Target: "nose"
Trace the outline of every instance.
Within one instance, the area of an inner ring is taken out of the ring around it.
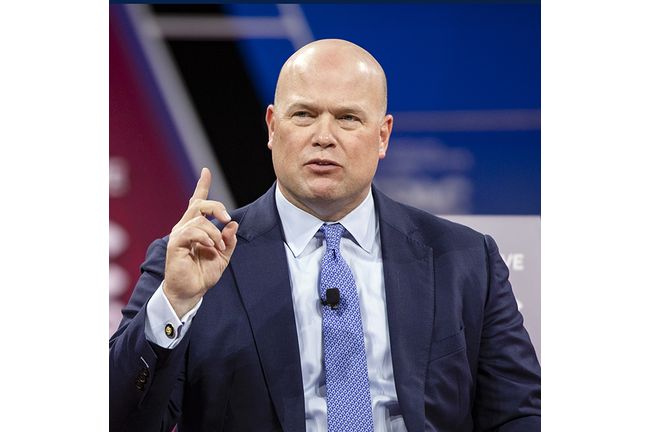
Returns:
[[[315,127],[312,143],[314,146],[318,146],[325,148],[333,145],[337,145],[336,132],[336,123],[332,116],[320,116],[314,125]]]

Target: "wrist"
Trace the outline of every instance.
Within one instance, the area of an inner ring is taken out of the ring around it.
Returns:
[[[201,295],[197,295],[190,297],[184,297],[173,294],[167,291],[163,281],[163,292],[179,319],[183,317],[198,304],[202,297]]]

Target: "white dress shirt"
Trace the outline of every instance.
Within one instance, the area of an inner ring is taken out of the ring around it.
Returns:
[[[348,264],[354,276],[358,292],[364,335],[375,432],[402,432],[406,431],[398,404],[393,374],[387,318],[379,229],[372,196],[370,192],[363,203],[339,221],[346,229],[340,244],[341,254]],[[305,398],[306,432],[327,432],[325,371],[322,330],[322,310],[319,293],[320,268],[325,249],[324,235],[318,230],[324,222],[292,205],[276,187],[276,201],[283,228],[298,338]],[[145,334],[150,341],[167,348],[174,348],[185,334],[203,300],[179,320],[164,293],[161,285],[146,306]],[[165,333],[166,323],[171,323],[177,330],[174,339],[169,339]]]
[[[347,262],[354,276],[359,298],[364,335],[375,432],[406,431],[398,404],[393,374],[387,318],[380,236],[372,193],[369,193],[363,203],[339,221],[346,229],[340,244],[341,255]],[[276,187],[276,201],[284,232],[285,246],[289,268],[301,363],[305,400],[307,432],[327,432],[325,371],[322,329],[322,307],[320,303],[319,287],[321,263],[326,247],[323,234],[318,230],[324,222],[292,205]]]

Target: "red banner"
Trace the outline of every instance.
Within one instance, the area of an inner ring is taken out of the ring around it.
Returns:
[[[109,276],[110,294],[110,335],[115,331],[121,318],[120,309],[127,303],[139,275],[139,266],[143,262],[148,245],[155,239],[167,235],[185,211],[191,192],[185,180],[187,167],[175,155],[173,137],[169,136],[170,125],[165,123],[165,107],[160,104],[155,94],[155,86],[146,70],[146,65],[125,15],[119,9],[110,7],[110,33],[109,37],[110,73],[110,143],[109,148],[110,166],[109,217],[110,272]]]

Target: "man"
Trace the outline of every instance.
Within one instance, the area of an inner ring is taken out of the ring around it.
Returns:
[[[228,215],[222,203],[207,200],[211,174],[204,168],[187,211],[168,237],[152,243],[133,296],[123,311],[124,319],[110,342],[111,431],[171,430],[178,423],[179,431],[314,431],[359,429],[352,423],[365,416],[374,431],[540,431],[540,369],[508,281],[508,271],[492,238],[393,201],[371,186],[379,159],[385,157],[394,118],[386,113],[386,81],[382,68],[368,52],[344,40],[321,40],[301,48],[284,64],[278,79],[274,104],[268,107],[266,118],[277,183],[255,202]],[[342,373],[361,364],[361,396],[334,397],[337,391],[349,391],[356,379],[335,390],[331,351],[347,345],[341,332],[334,338],[328,332],[339,301],[345,314],[357,298],[362,335],[354,362],[348,358]],[[326,264],[339,255],[349,266],[354,291],[342,291],[340,299],[331,300],[324,292]],[[340,249],[331,252],[330,228],[343,225]]]

